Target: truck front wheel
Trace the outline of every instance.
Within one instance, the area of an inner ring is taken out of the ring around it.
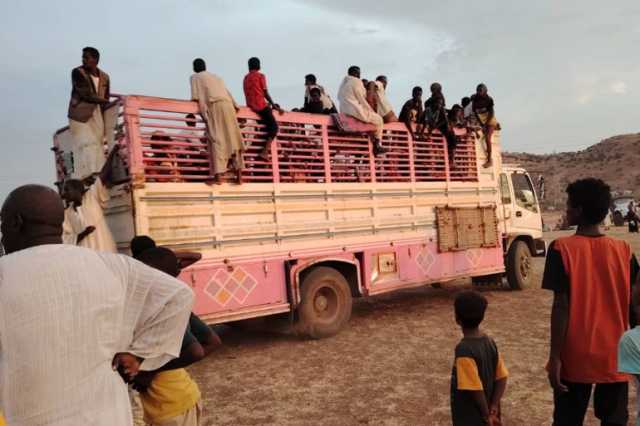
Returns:
[[[530,249],[524,241],[516,240],[510,245],[506,258],[506,264],[507,280],[511,289],[516,290],[521,290],[527,287],[530,283],[532,278],[531,255]]]
[[[301,286],[301,303],[298,308],[298,332],[313,338],[329,337],[338,333],[348,321],[351,315],[352,307],[352,299],[351,290],[344,276],[333,268],[321,266],[313,269],[304,279]]]

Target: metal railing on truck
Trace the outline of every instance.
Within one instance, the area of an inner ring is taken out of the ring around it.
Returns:
[[[374,157],[368,135],[361,133],[345,133],[337,130],[330,116],[291,112],[281,115],[275,114],[280,129],[272,147],[271,160],[265,161],[259,155],[265,144],[266,134],[258,116],[247,108],[241,108],[237,116],[245,144],[243,180],[248,183],[270,183],[404,182],[461,181],[478,181],[475,135],[471,132],[457,131],[460,141],[455,150],[455,167],[450,167],[445,139],[436,129],[429,138],[424,135],[413,138],[402,122],[385,124],[382,144],[390,151],[380,156]],[[198,113],[196,102],[143,96],[118,96],[113,107],[118,108],[115,141],[120,144],[130,172],[136,182],[195,182],[207,180],[211,172],[211,154],[207,143],[205,125]],[[186,114],[195,114],[196,120],[187,121]]]

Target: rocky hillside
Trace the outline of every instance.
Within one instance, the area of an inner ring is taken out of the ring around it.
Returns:
[[[566,201],[565,190],[567,184],[576,179],[586,177],[596,177],[602,179],[610,185],[613,191],[631,190],[636,199],[640,199],[640,133],[617,136],[606,139],[582,151],[540,155],[524,153],[503,153],[503,163],[516,163],[524,167],[528,170],[536,182],[540,173],[544,175],[546,187],[546,198],[543,204],[545,210],[562,209]]]

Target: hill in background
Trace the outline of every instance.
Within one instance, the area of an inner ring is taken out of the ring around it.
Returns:
[[[571,181],[586,177],[594,177],[602,179],[611,186],[612,191],[620,191],[631,190],[636,200],[640,199],[640,133],[610,137],[582,151],[538,155],[534,154],[503,152],[503,163],[516,163],[526,168],[536,184],[539,174],[543,175],[545,180],[546,196],[542,206],[544,210],[562,210],[566,202],[565,188]]]

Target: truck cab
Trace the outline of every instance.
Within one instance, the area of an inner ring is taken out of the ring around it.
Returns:
[[[507,280],[512,289],[521,289],[529,285],[532,277],[531,268],[531,257],[544,257],[546,253],[546,244],[543,238],[541,211],[532,181],[525,169],[516,165],[504,165],[499,176],[500,199],[498,205],[498,215],[502,218],[501,225]]]

